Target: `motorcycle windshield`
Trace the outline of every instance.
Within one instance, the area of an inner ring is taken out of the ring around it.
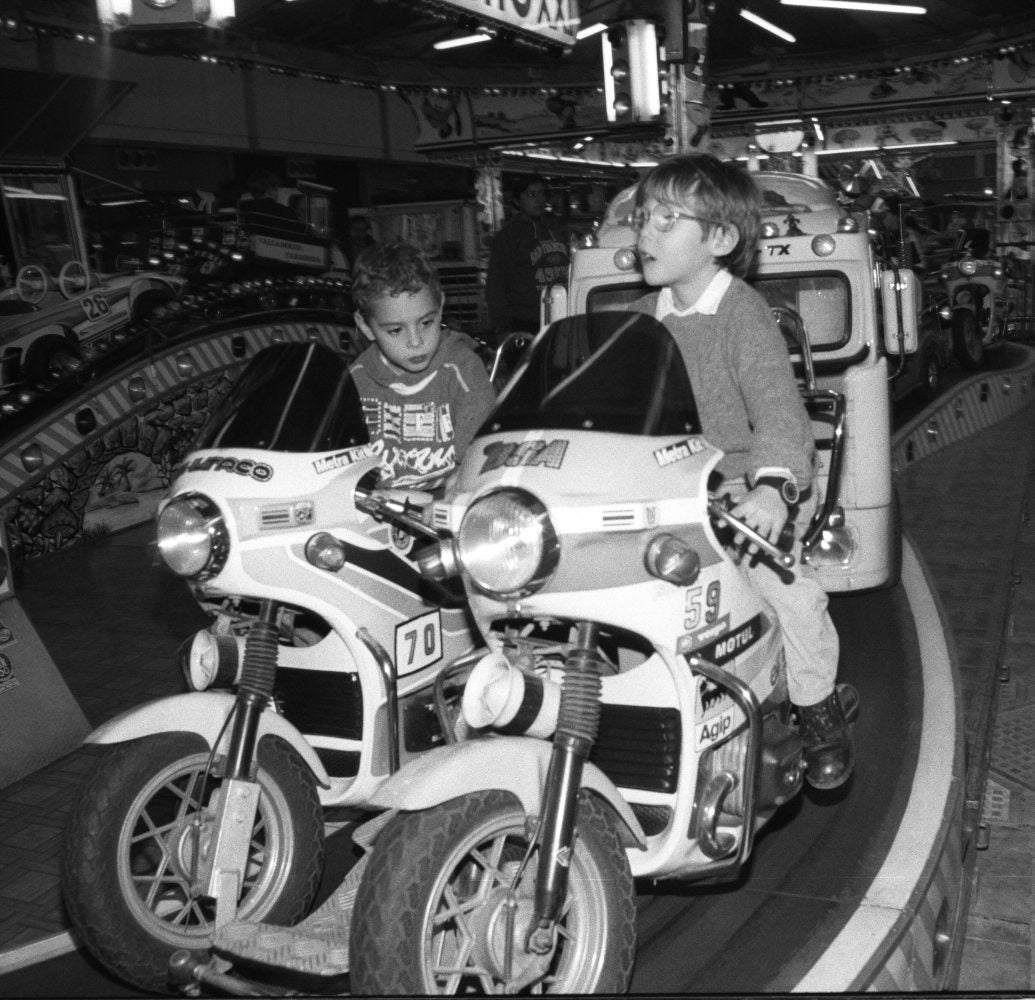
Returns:
[[[194,447],[198,449],[245,448],[285,452],[319,452],[343,450],[370,443],[357,390],[349,373],[349,363],[343,356],[317,343],[286,343],[271,346],[256,354],[202,431]]]
[[[701,433],[700,422],[685,365],[675,342],[664,326],[646,313],[605,311],[572,316],[555,322],[537,338],[483,428],[482,433],[537,429],[565,430],[582,429],[645,436],[663,436]]]

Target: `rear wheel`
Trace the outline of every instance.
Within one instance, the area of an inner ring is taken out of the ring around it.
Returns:
[[[626,992],[635,956],[635,903],[632,877],[612,811],[597,798],[584,792],[579,803],[576,842],[570,868],[568,894],[558,923],[554,947],[546,956],[528,952],[523,945],[532,923],[537,850],[533,850],[527,869],[509,892],[530,844],[525,814],[513,797],[495,789],[458,798],[430,809],[396,815],[378,837],[358,891],[350,940],[350,976],[353,995],[404,995],[524,992],[573,994]]]
[[[953,315],[952,326],[952,336],[954,352],[961,366],[967,370],[975,370],[981,367],[984,360],[984,349],[974,313],[968,309],[956,309]]]

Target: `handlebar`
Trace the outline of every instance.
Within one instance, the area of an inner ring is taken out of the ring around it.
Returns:
[[[423,521],[422,516],[423,510],[433,502],[432,494],[421,491],[398,489],[381,489],[369,487],[360,482],[355,488],[354,497],[356,507],[378,521],[386,521],[415,534],[437,539],[438,533]]]
[[[794,566],[796,560],[793,555],[782,550],[745,523],[742,519],[732,514],[727,506],[728,500],[710,496],[708,503],[709,514],[719,522],[727,524],[736,531],[743,535],[760,549],[780,566],[788,569]]]

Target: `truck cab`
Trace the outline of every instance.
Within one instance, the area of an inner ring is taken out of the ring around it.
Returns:
[[[28,403],[35,394],[68,380],[102,354],[114,348],[124,327],[180,294],[183,280],[162,272],[106,273],[92,268],[73,177],[61,166],[37,163],[0,163],[0,406],[19,407],[16,398]]]
[[[749,280],[769,302],[785,336],[814,429],[819,457],[820,510],[803,539],[806,560],[816,569],[824,587],[832,593],[865,590],[892,584],[899,573],[900,543],[892,482],[890,418],[889,356],[903,356],[917,351],[922,283],[914,272],[888,265],[874,252],[864,216],[851,214],[839,204],[833,191],[816,178],[790,173],[766,172],[754,175],[764,195],[763,232]],[[568,286],[556,286],[544,293],[543,318],[547,323],[566,315],[623,307],[647,292],[636,254],[636,234],[630,223],[635,189],[630,188],[615,197],[597,233],[574,251]]]

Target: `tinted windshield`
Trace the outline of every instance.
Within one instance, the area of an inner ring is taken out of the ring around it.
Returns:
[[[255,356],[203,430],[195,444],[195,448],[249,448],[288,452],[320,452],[345,449],[369,443],[369,437],[357,391],[348,370],[348,360],[343,356],[317,343],[288,343],[268,347]]]
[[[603,312],[569,317],[553,324],[534,341],[517,374],[481,432],[532,429],[586,429],[647,436],[661,436],[700,433],[700,425],[683,359],[667,330],[649,315],[630,312]]]

